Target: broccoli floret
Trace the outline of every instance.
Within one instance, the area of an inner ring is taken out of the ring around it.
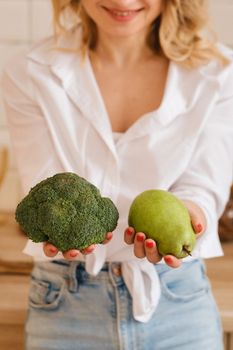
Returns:
[[[57,174],[42,181],[33,187],[28,194],[17,206],[15,217],[20,226],[30,239],[35,242],[49,241],[63,252],[69,249],[77,249],[82,250],[92,244],[103,243],[107,232],[112,231],[116,228],[119,215],[117,208],[109,198],[101,197],[100,191],[92,184],[83,178],[74,173],[66,172]]]

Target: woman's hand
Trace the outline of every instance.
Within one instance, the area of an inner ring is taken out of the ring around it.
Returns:
[[[135,233],[134,229],[131,227],[129,227],[125,230],[124,239],[127,244],[134,244],[134,253],[136,257],[141,258],[146,258],[152,263],[158,263],[162,258],[157,249],[155,241],[149,238],[147,239],[145,234],[143,232],[139,232]],[[206,220],[205,215],[201,208],[191,201],[186,201],[186,200],[182,202],[187,208],[189,212],[193,228],[198,238],[201,234],[202,235],[206,228]],[[165,263],[169,266],[175,268],[181,266],[181,260],[172,255],[163,256]]]
[[[80,251],[76,249],[72,249],[65,252],[63,254],[64,259],[71,261],[75,260],[76,256],[77,258],[79,254],[87,255],[93,252],[96,246],[97,245],[93,244],[88,247],[81,251]],[[55,257],[58,253],[59,251],[55,246],[50,243],[46,242],[44,242],[43,247],[44,252],[46,256],[51,258]],[[112,232],[108,232],[106,235],[106,237],[102,244],[107,244],[112,238],[113,234]]]

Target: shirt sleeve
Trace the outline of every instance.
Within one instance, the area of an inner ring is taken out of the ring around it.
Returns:
[[[35,101],[34,91],[34,87],[31,81],[26,58],[17,57],[12,60],[6,67],[3,73],[2,82],[3,96],[6,114],[11,140],[14,155],[24,195],[27,194],[31,187],[43,179],[63,170],[60,163],[51,139],[49,130],[46,123],[39,106]]]
[[[218,220],[223,212],[230,194],[230,189],[233,179],[233,82],[233,70],[232,70],[221,89],[221,94],[213,109],[199,138],[193,153],[190,163],[184,172],[172,187],[171,191],[180,198],[191,200],[200,206],[204,210],[207,220],[207,230],[203,236],[199,241],[199,246],[208,239],[209,235],[218,235]]]

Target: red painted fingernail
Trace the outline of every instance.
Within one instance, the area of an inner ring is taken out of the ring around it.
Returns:
[[[56,253],[57,251],[58,250],[54,247],[52,247],[48,250],[52,253]]]
[[[147,241],[146,243],[146,247],[149,248],[153,248],[155,245],[153,241]]]
[[[90,253],[91,252],[95,249],[95,245],[91,245],[93,246],[88,246],[90,247],[86,248],[86,252]]]
[[[170,257],[164,257],[165,262],[169,264],[173,262],[173,259]]]
[[[138,240],[136,241],[142,242],[144,240],[144,236],[140,235],[137,235],[136,239]]]
[[[126,231],[126,234],[130,236],[134,233],[133,232],[132,228],[128,228]]]
[[[202,231],[203,227],[201,224],[198,224],[197,227],[197,232],[200,233]]]
[[[111,240],[113,236],[113,233],[109,232],[106,237],[108,239],[106,240]]]
[[[70,252],[69,256],[70,254],[70,257],[74,258],[79,254],[76,252]]]

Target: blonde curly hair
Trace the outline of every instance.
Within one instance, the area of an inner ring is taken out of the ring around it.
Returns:
[[[150,33],[148,37],[148,44],[156,53],[163,54],[169,59],[180,63],[184,66],[190,68],[194,68],[203,64],[208,63],[211,59],[216,59],[223,64],[229,63],[227,59],[217,48],[215,43],[216,37],[210,29],[209,22],[207,0],[163,0],[163,10],[161,15],[156,19],[152,25]],[[82,27],[82,43],[81,47],[83,54],[89,49],[94,49],[97,41],[97,29],[95,24],[85,11],[80,0],[52,0],[55,32],[58,36],[61,31],[66,31],[79,23]],[[212,35],[206,35],[208,28]]]

